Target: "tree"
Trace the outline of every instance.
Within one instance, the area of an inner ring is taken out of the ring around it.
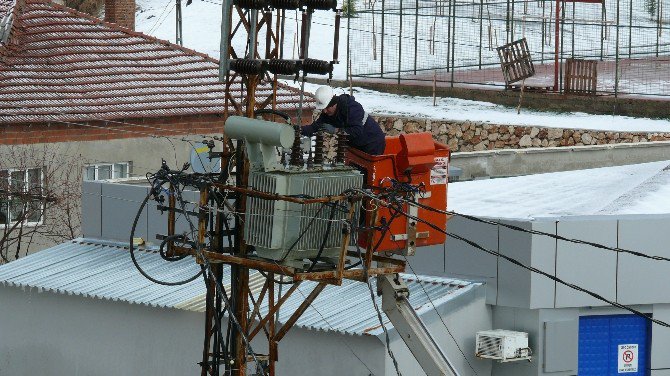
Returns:
[[[46,144],[40,145],[20,145],[3,147],[0,151],[0,264],[8,262],[23,256],[38,247],[42,248],[75,238],[79,235],[81,218],[80,207],[83,158],[77,154],[68,154],[68,147]]]

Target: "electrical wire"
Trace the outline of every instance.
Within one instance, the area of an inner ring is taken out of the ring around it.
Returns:
[[[151,35],[151,34],[156,28],[160,20],[162,24],[161,18],[165,12],[166,12],[169,8],[171,13],[171,9],[170,5],[172,4],[172,0],[168,0],[157,19],[153,26],[151,27],[147,33],[147,34]]]
[[[670,261],[670,258],[661,256],[651,255],[637,251],[630,250],[618,247],[612,247],[597,243],[578,239],[568,238],[558,235],[531,229],[525,229],[521,227],[497,221],[489,220],[470,215],[460,213],[452,211],[441,210],[419,203],[416,201],[405,200],[405,202],[410,203],[424,209],[442,214],[457,216],[473,221],[491,225],[497,225],[517,231],[537,235],[546,236],[554,239],[572,243],[591,246],[595,248],[611,251],[618,253],[624,253],[639,257],[645,258],[658,261]]]
[[[142,276],[154,283],[166,286],[177,286],[186,284],[192,282],[201,276],[202,271],[187,279],[173,282],[163,281],[153,277],[146,272],[140,265],[135,254],[134,237],[137,225],[140,217],[146,205],[154,192],[150,191],[143,200],[134,219],[131,229],[129,244],[129,248],[131,259],[136,268]]]
[[[130,134],[135,134],[147,137],[158,138],[172,138],[181,141],[185,139],[175,136],[161,135],[153,133],[148,133],[135,130],[122,129],[100,126],[73,121],[59,120],[55,119],[49,121],[53,123],[60,123],[68,125],[72,125],[105,130],[114,132]],[[159,127],[114,120],[101,119],[90,116],[89,120],[126,125],[152,130],[182,133],[189,135],[207,137],[207,135],[192,134],[191,132],[180,130]],[[22,106],[7,104],[3,104],[3,106],[18,109],[29,110],[33,110],[33,108]],[[69,115],[68,113],[62,112],[53,112],[46,115]],[[3,116],[17,116],[19,115],[8,113],[0,113]]]
[[[369,272],[366,264],[362,258],[362,253],[358,241],[355,244],[359,260],[357,264],[362,265],[365,280],[370,293],[371,299],[378,319],[383,331],[385,338],[387,352],[392,361],[397,375],[401,376],[398,363],[392,350],[390,344],[390,337],[384,322],[379,308],[376,301],[374,292],[370,282]],[[388,223],[383,228],[379,241],[370,249],[368,251],[374,254],[378,249],[386,233],[390,229],[390,225],[397,216],[392,216]],[[351,225],[353,230],[360,230],[352,221]]]
[[[422,281],[414,270],[409,261],[405,255],[403,255],[407,266],[409,267],[416,280],[426,296],[435,312],[440,320],[442,324],[451,338],[469,367],[473,372],[475,376],[478,376],[478,374],[469,360],[444,320],[442,316],[437,309],[435,304],[423,285]]]
[[[369,372],[369,375],[374,375],[374,372],[370,368],[356,353],[347,342],[342,339],[338,336],[336,338],[350,350],[350,351],[361,363]],[[310,307],[319,315],[322,321],[326,323],[332,332],[338,332],[330,323],[320,311],[310,302]],[[304,300],[308,297],[300,290],[299,286],[296,289],[302,296]]]
[[[204,183],[201,179],[208,179],[207,175],[197,174],[184,174],[185,168],[180,171],[175,172],[168,169],[164,162],[163,166],[152,183],[152,187],[156,187],[156,182],[160,177],[163,183],[170,182],[174,189],[176,202],[180,204],[182,212],[186,213],[185,201],[183,198],[181,186],[192,185],[196,187],[200,184]],[[209,259],[202,254],[202,245],[197,241],[195,251],[196,257],[202,260],[204,268],[201,269],[196,278],[205,273],[216,286],[215,293],[225,304],[227,308],[232,306],[225,291],[225,287],[214,276]],[[246,346],[247,352],[251,355],[255,362],[260,368],[263,374],[266,375],[266,371],[262,364],[259,360],[251,345],[250,341],[245,332],[234,314],[230,314],[229,319],[238,328],[238,332]],[[188,214],[186,219],[190,229],[192,238],[195,238],[196,228]],[[131,238],[131,248],[132,246],[132,236]],[[181,178],[181,181],[175,178]]]
[[[454,239],[462,241],[471,246],[486,253],[499,257],[513,264],[533,272],[544,276],[558,283],[570,288],[584,293],[594,298],[610,305],[630,312],[636,315],[646,319],[660,326],[666,327],[670,328],[670,324],[666,322],[651,317],[646,314],[631,307],[608,299],[594,292],[569,282],[563,280],[548,273],[531,266],[526,265],[519,261],[513,258],[496,251],[488,249],[471,240],[465,238],[459,235],[448,232],[429,222],[418,217],[402,212],[405,217],[427,225],[432,228]]]
[[[369,198],[377,201],[392,211],[399,213],[408,218],[426,225],[450,237],[464,242],[477,249],[492,255],[502,258],[511,263],[535,273],[540,274],[558,283],[580,292],[582,292],[594,298],[610,305],[630,312],[661,326],[670,328],[670,324],[647,315],[631,307],[608,299],[594,292],[563,280],[548,273],[531,266],[526,265],[519,261],[513,258],[496,251],[488,249],[471,240],[465,238],[456,234],[450,233],[434,224],[405,212],[402,209],[402,202],[408,202],[403,199],[396,202],[384,202],[381,195],[377,195],[358,189],[354,190],[350,190],[363,194]],[[398,199],[394,195],[390,195],[391,198]],[[414,205],[414,200],[410,202]]]

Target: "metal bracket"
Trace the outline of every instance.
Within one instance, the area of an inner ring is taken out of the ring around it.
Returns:
[[[406,245],[407,255],[410,256],[414,255],[416,251],[416,247],[417,231],[416,232],[417,222],[410,217],[418,217],[418,206],[413,205],[408,203],[408,212],[406,236]]]
[[[194,216],[198,217],[199,213],[198,212],[186,210],[186,211],[176,208],[170,208],[169,206],[161,205],[157,205],[157,210],[162,211],[172,211],[176,213],[184,214]]]
[[[405,234],[394,234],[396,235],[391,235],[391,240],[396,241],[407,240],[409,235]],[[425,232],[417,232],[416,235],[416,239],[422,239],[430,237],[429,236],[429,232],[427,231],[423,231]]]

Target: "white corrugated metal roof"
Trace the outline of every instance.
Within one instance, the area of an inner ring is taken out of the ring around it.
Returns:
[[[201,278],[184,285],[174,287],[158,285],[141,276],[132,263],[128,250],[123,244],[87,239],[76,239],[0,266],[0,285],[59,292],[59,293],[140,304],[156,307],[172,308],[204,312],[204,284]],[[381,329],[371,299],[368,287],[365,283],[345,280],[342,286],[328,286],[324,290],[296,323],[298,327],[351,334],[380,335]],[[438,307],[446,302],[475,288],[479,283],[436,277],[403,275],[410,290],[410,302],[420,314],[433,309],[432,304]],[[191,258],[169,263],[161,259],[155,251],[142,250],[136,253],[140,265],[152,276],[160,280],[173,281],[182,280],[196,274],[201,268]],[[317,283],[306,281],[301,284],[298,289],[285,303],[280,311],[280,322],[285,322]],[[264,281],[259,273],[251,272],[252,291],[260,291]],[[224,267],[224,283],[230,283],[230,268]],[[260,311],[267,312],[265,304]],[[376,297],[378,303],[381,308],[381,299]]]

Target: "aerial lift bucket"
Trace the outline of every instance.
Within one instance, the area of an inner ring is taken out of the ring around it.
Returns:
[[[448,167],[450,152],[447,146],[433,140],[431,133],[426,132],[386,137],[386,147],[383,155],[373,156],[350,147],[346,158],[347,164],[355,166],[365,172],[364,183],[366,187],[377,193],[396,184],[403,184],[407,188],[411,187],[418,188],[414,198],[419,204],[441,210],[447,210],[447,200]],[[373,236],[359,236],[358,244],[366,249],[374,249],[378,252],[394,252],[409,255],[415,254],[416,247],[441,244],[446,240],[446,234],[425,224],[411,219],[401,214],[394,215],[395,211],[377,204],[371,199],[363,203],[364,224],[368,227],[380,227],[388,230],[373,232]],[[403,211],[411,216],[417,217],[441,229],[446,230],[447,215],[409,204],[403,203]],[[373,212],[377,210],[376,221],[372,224]]]

